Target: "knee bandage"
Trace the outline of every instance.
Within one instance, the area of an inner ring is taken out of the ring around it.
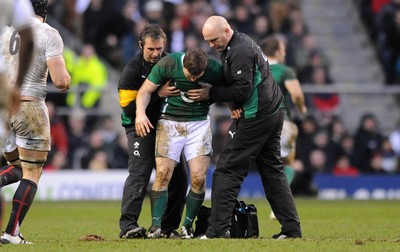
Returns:
[[[42,168],[46,160],[39,160],[32,158],[24,157],[20,156],[21,163],[22,167],[32,169],[38,169]]]

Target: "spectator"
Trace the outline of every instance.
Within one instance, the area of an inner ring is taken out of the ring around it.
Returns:
[[[67,160],[69,161],[67,167],[74,169],[82,169],[81,162],[80,163],[82,155],[85,151],[84,147],[88,145],[89,139],[89,135],[86,131],[86,117],[84,111],[77,109],[72,111],[68,119],[68,139],[69,143],[68,154]]]
[[[104,142],[105,148],[105,150],[109,151],[113,151],[111,150],[114,149],[117,144],[118,138],[118,133],[116,129],[115,128],[115,123],[112,117],[110,116],[104,116],[99,125],[98,130],[101,135]]]
[[[117,143],[112,150],[110,163],[110,167],[108,168],[115,169],[127,169],[128,161],[129,157],[128,152],[128,143],[127,136],[124,134],[119,134],[118,138],[117,139]]]
[[[83,33],[84,37],[82,38],[84,43],[90,44],[94,45],[95,48],[99,48],[100,41],[102,41],[102,37],[106,37],[102,34],[103,28],[108,20],[110,13],[104,5],[104,0],[92,0],[89,5],[86,9],[83,14]]]
[[[351,166],[354,166],[357,170],[358,168],[354,165],[356,164],[355,157],[354,152],[355,154],[354,145],[354,140],[352,136],[348,134],[344,134],[341,138],[340,142],[339,151],[336,157],[345,156],[349,159]]]
[[[127,64],[140,50],[139,44],[136,42],[140,40],[139,39],[140,33],[147,23],[147,20],[142,19],[137,21],[130,32],[126,34],[122,39],[121,37],[122,56],[122,60],[124,64]]]
[[[314,146],[313,150],[319,150],[323,152],[325,156],[324,165],[324,169],[319,172],[331,172],[331,171],[335,164],[335,147],[331,140],[330,139],[328,134],[326,130],[320,130],[314,135],[313,142]]]
[[[307,30],[305,24],[301,21],[296,21],[292,23],[291,22],[290,30],[287,35],[287,40],[288,42],[287,47],[287,51],[288,53],[286,61],[288,65],[293,67],[298,70],[299,69],[305,65],[304,60],[302,60],[300,64],[298,61],[304,58],[299,58],[301,57],[307,57],[308,53],[304,54],[303,43],[303,39],[307,34]],[[299,53],[302,53],[303,55],[299,57]]]
[[[231,19],[233,15],[231,4],[229,0],[211,0],[211,4],[216,13],[217,14],[226,17],[227,19]]]
[[[333,169],[333,175],[338,176],[355,176],[359,175],[359,171],[354,167],[352,166],[348,157],[344,155],[344,156],[339,157],[334,168]]]
[[[334,93],[316,93],[308,96],[311,100],[312,104],[315,109],[316,116],[321,120],[324,126],[329,124],[338,112],[340,100],[338,94]],[[325,69],[321,67],[318,67],[313,70],[312,75],[312,79],[311,83],[317,86],[321,87],[325,86],[329,84],[327,78]]]
[[[108,161],[108,156],[106,152],[102,150],[96,150],[92,153],[91,154],[89,161],[88,159],[88,163],[87,167],[89,170],[96,171],[104,171],[108,169],[109,168]]]
[[[173,52],[180,52],[184,50],[184,46],[185,36],[183,29],[181,20],[177,18],[175,18],[171,21],[169,29],[170,33],[168,37],[169,37],[171,41],[170,44],[170,51]]]
[[[383,166],[383,157],[381,153],[375,153],[372,157],[370,161],[370,166],[369,164],[370,169],[369,173],[374,174],[387,174],[387,173]]]
[[[378,14],[376,18],[377,28],[378,33],[377,38],[378,49],[381,57],[386,74],[386,83],[391,84],[395,84],[395,65],[398,58],[400,54],[400,0],[391,0],[391,2],[382,7]]]
[[[149,23],[155,23],[160,24],[160,26],[164,27],[166,26],[165,21],[163,15],[163,1],[159,0],[149,0],[151,1],[146,1],[144,5],[144,15],[145,19],[147,19]]]
[[[319,129],[319,126],[315,117],[311,115],[308,115],[301,123],[299,129],[299,135],[297,140],[296,149],[296,155],[297,159],[301,160],[304,166],[308,167],[309,165],[309,157],[310,153],[314,147],[313,140],[314,136]]]
[[[286,2],[282,1],[278,1],[274,0],[275,1],[270,1],[269,6],[269,15],[268,15],[271,19],[271,26],[274,33],[278,33],[282,31],[282,28],[285,22],[289,15],[289,6]]]
[[[375,116],[368,113],[363,115],[361,119],[355,136],[354,143],[354,158],[355,163],[354,164],[360,171],[365,173],[370,172],[375,172],[380,169],[381,164],[379,164],[381,157],[374,155],[379,153],[381,144],[383,140],[383,135],[379,131],[378,126],[378,122]]]
[[[329,66],[327,58],[322,53],[320,50],[312,50],[307,57],[308,61],[304,67],[300,69],[299,70],[299,80],[303,83],[312,83],[313,80],[312,75],[313,71],[318,68],[321,67],[325,70],[326,76],[326,82],[328,83],[332,83],[332,81],[329,75]]]
[[[253,27],[252,23],[253,21],[252,16],[250,16],[247,6],[241,5],[237,5],[234,9],[234,13],[233,20],[231,21],[235,29],[241,32],[243,32],[249,34],[253,34]]]
[[[262,40],[272,34],[271,28],[270,27],[270,23],[268,19],[265,15],[259,15],[255,17],[254,22],[253,33],[251,36],[255,42],[259,45],[261,45]]]
[[[56,114],[55,106],[51,101],[46,101],[46,105],[48,109],[50,121],[50,135],[52,140],[51,143],[51,150],[48,155],[47,163],[49,164],[53,162],[53,159],[56,155],[58,159],[57,162],[56,160],[58,168],[63,168],[65,167],[58,167],[63,163],[59,161],[63,158],[59,156],[64,156],[64,164],[66,163],[65,160],[67,156],[68,152],[68,141],[67,132],[64,121]]]
[[[79,56],[73,69],[71,85],[74,89],[66,95],[66,103],[70,108],[79,107],[86,110],[91,109],[96,109],[99,105],[102,93],[107,83],[107,69],[103,62],[98,57],[93,46],[87,43],[82,49],[81,55]],[[89,122],[87,123],[91,124],[94,122]]]
[[[398,158],[392,148],[388,139],[386,138],[385,138],[382,143],[382,148],[381,152],[382,158],[382,166],[384,170],[388,173],[394,173],[398,171]]]
[[[98,162],[103,160],[102,155],[97,153],[105,150],[104,142],[101,134],[99,130],[94,130],[90,135],[88,144],[85,148],[85,152],[82,156],[81,161],[81,165],[82,169],[86,169],[90,168],[89,165],[93,160],[99,158]],[[96,161],[93,162],[96,163]]]
[[[311,151],[309,159],[310,159],[310,168],[309,166],[308,171],[311,175],[311,178],[313,178],[316,173],[325,173],[327,169],[327,160],[325,152],[322,150],[318,148]]]

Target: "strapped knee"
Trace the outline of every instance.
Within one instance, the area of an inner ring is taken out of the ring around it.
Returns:
[[[46,160],[39,160],[32,158],[31,158],[20,156],[21,163],[22,167],[32,169],[38,169],[42,168]]]

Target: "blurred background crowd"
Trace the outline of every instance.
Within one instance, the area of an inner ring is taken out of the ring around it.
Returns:
[[[340,176],[356,176],[363,173],[376,174],[390,174],[399,173],[400,143],[400,113],[393,115],[389,127],[381,129],[381,122],[372,109],[350,118],[357,121],[356,127],[349,128],[343,115],[346,101],[339,92],[307,92],[315,87],[324,90],[337,84],[340,75],[331,75],[333,61],[321,44],[317,44],[314,34],[308,26],[307,17],[302,8],[302,2],[316,2],[312,0],[165,0],[49,0],[49,23],[58,28],[65,42],[65,57],[68,70],[72,77],[72,91],[67,94],[52,92],[50,83],[47,102],[51,117],[51,130],[53,145],[45,170],[71,169],[89,169],[93,170],[126,169],[128,160],[126,136],[120,125],[118,99],[109,98],[117,95],[117,80],[124,66],[139,51],[138,34],[149,21],[161,24],[168,37],[166,52],[184,51],[189,48],[200,47],[219,61],[219,57],[202,38],[201,29],[205,19],[211,15],[221,15],[227,18],[234,29],[246,33],[258,42],[273,34],[278,34],[286,41],[287,49],[286,64],[294,68],[301,83],[306,89],[306,102],[310,112],[305,116],[301,116],[294,110],[295,121],[299,127],[300,133],[297,144],[296,168],[297,176],[292,186],[294,191],[312,193],[312,177],[318,173],[328,173]],[[383,87],[400,85],[400,0],[336,0],[331,3],[352,5],[358,11],[352,14],[362,21],[370,43],[382,68],[383,79]],[[216,162],[226,132],[230,122],[229,113],[221,113],[213,111],[224,111],[221,104],[214,104],[212,109],[214,138],[214,155],[212,161]],[[357,72],[353,75],[363,75],[367,73]],[[393,93],[394,98],[400,94]]]

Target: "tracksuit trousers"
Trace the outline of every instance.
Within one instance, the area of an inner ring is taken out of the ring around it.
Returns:
[[[222,237],[231,225],[231,215],[242,184],[251,166],[256,166],[260,176],[268,202],[276,216],[282,226],[282,232],[292,231],[301,233],[299,218],[290,188],[288,184],[286,176],[283,171],[284,167],[280,157],[280,138],[283,122],[284,114],[284,110],[281,109],[273,115],[251,119],[242,119],[234,120],[229,129],[224,148],[220,156],[213,176],[212,187],[212,212],[209,221],[209,226],[206,232],[207,237],[212,238]]]

